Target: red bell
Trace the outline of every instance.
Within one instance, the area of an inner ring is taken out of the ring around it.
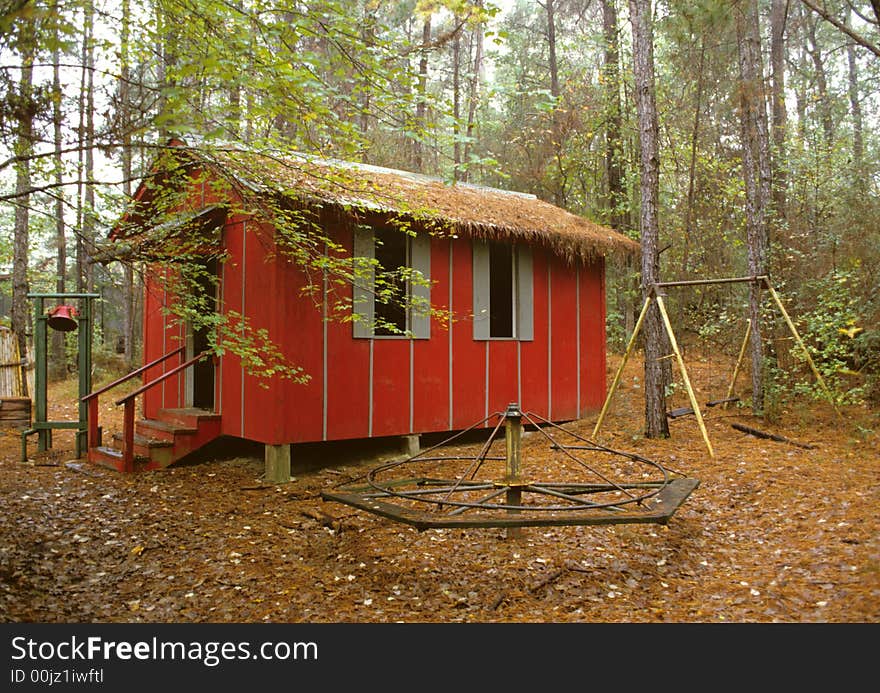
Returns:
[[[47,322],[50,327],[58,331],[67,332],[77,329],[77,323],[74,317],[76,314],[76,310],[73,306],[67,305],[59,305],[49,311],[49,316]]]

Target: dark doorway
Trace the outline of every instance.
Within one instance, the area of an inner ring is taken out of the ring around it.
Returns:
[[[192,387],[192,407],[210,410],[214,410],[215,380],[215,370],[213,358],[209,358],[193,364]],[[210,258],[204,265],[204,272],[199,274],[198,289],[205,300],[204,304],[207,310],[216,311],[217,272],[218,264],[216,258]],[[199,354],[209,348],[209,328],[201,327],[193,330],[192,341],[192,356]]]

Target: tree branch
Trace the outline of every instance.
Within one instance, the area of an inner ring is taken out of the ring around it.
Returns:
[[[43,193],[71,185],[75,185],[80,181],[72,180],[60,182],[54,182],[39,186],[33,186],[22,192],[16,192],[0,194],[0,202],[7,202],[34,194]],[[119,186],[126,182],[126,180],[112,181],[90,180],[85,180],[81,182],[86,185],[105,186]],[[127,180],[132,183],[141,180],[141,177],[133,177]]]
[[[801,0],[802,3],[815,13],[847,35],[860,45],[880,57],[880,47],[876,46],[856,32],[849,28],[842,22],[833,16],[826,10],[813,3],[812,0]],[[872,0],[875,5],[875,12],[879,4],[876,0]]]

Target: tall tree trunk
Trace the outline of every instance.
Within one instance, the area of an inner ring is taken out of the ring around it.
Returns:
[[[795,106],[797,117],[797,139],[801,142],[806,142],[807,108],[808,97],[807,92],[807,80],[802,79],[795,81]],[[807,11],[799,4],[798,15],[796,25],[800,33],[796,38],[794,45],[799,45],[797,72],[806,72],[809,59],[806,43],[804,25],[807,20]]]
[[[635,98],[639,125],[641,210],[640,221],[642,256],[642,285],[646,297],[651,285],[659,281],[659,232],[658,209],[659,187],[659,153],[653,53],[653,27],[651,13],[651,0],[629,0],[629,4],[633,34],[633,60],[635,83]],[[665,394],[666,384],[660,359],[663,355],[664,331],[661,314],[653,302],[644,323],[645,345],[645,392],[646,436],[650,438],[669,437],[669,431],[665,408]]]
[[[131,138],[131,105],[129,84],[130,74],[130,0],[122,0],[122,22],[120,40],[120,57],[121,63],[120,96],[122,139],[121,163],[122,161],[123,190],[126,200],[130,200],[132,195],[132,186],[131,182],[133,171],[132,160],[133,156]],[[124,360],[126,369],[130,371],[134,368],[135,355],[134,344],[136,336],[134,313],[136,301],[134,283],[134,269],[130,261],[126,261],[123,265],[123,336]]]
[[[604,49],[603,70],[603,83],[605,91],[605,169],[607,184],[607,216],[610,226],[619,232],[624,230],[627,218],[627,198],[623,184],[623,148],[618,14],[615,0],[602,0]],[[623,317],[624,337],[628,340],[635,323],[636,272],[632,258],[626,257],[619,281],[616,285],[616,300],[619,312]]]
[[[757,0],[747,0],[737,15],[741,109],[741,124],[744,178],[746,190],[747,235],[749,271],[752,276],[766,275],[768,271],[769,234],[767,220],[770,196],[769,134],[767,126],[766,101],[763,85],[759,20]],[[753,411],[757,416],[764,413],[764,365],[760,309],[761,289],[759,284],[753,282],[750,286],[749,307],[751,326],[751,351],[752,363]]]
[[[604,49],[603,81],[605,88],[606,114],[606,140],[605,163],[608,195],[609,221],[612,228],[621,232],[625,224],[625,197],[623,187],[622,162],[623,150],[621,133],[622,129],[622,121],[620,95],[620,81],[618,19],[615,0],[602,0]]]
[[[53,50],[53,84],[52,88],[53,100],[54,175],[56,185],[54,214],[55,220],[56,276],[55,292],[66,293],[66,243],[65,202],[63,185],[64,179],[64,162],[62,153],[63,139],[62,129],[63,125],[61,73],[60,64],[60,49],[57,45]],[[66,360],[64,332],[53,330],[51,334],[51,367],[48,374],[53,380],[62,380],[66,375]],[[55,2],[52,10],[56,15],[60,12],[59,3]],[[54,30],[55,40],[59,40],[57,24]]]
[[[554,202],[557,206],[564,207],[566,203],[566,179],[562,155],[562,131],[560,119],[560,98],[561,92],[559,83],[557,49],[555,11],[555,0],[546,0],[544,6],[547,18],[548,57],[551,94],[554,100],[554,108],[551,115],[551,133],[553,154],[556,170],[553,183],[552,193]]]
[[[483,35],[484,31],[483,24],[478,24],[471,33],[471,37],[474,44],[474,55],[470,80],[468,102],[468,112],[464,153],[465,162],[470,162],[476,119],[476,113],[479,101],[479,90],[483,66]],[[463,179],[466,183],[470,177],[470,168],[466,167],[463,173]],[[482,8],[482,0],[478,0],[476,4],[478,8]]]
[[[431,38],[431,16],[427,14],[422,29],[422,47],[419,60],[418,93],[416,108],[416,118],[413,149],[413,162],[416,172],[423,172],[424,159],[422,138],[427,126],[427,85],[429,61],[429,45]]]
[[[17,131],[14,152],[20,158],[16,165],[16,204],[14,212],[11,326],[17,337],[22,363],[22,396],[28,396],[27,363],[30,357],[28,346],[29,322],[30,314],[28,297],[29,217],[31,178],[29,157],[33,151],[34,123],[33,77],[35,52],[35,28],[31,19],[23,19],[17,46],[21,57],[21,72],[18,93]]]
[[[785,100],[785,54],[786,44],[785,40],[789,0],[772,0],[771,12],[770,53],[772,76],[772,137],[773,147],[771,159],[771,166],[773,205],[775,218],[781,223],[785,221],[787,198],[786,148],[787,110]]]
[[[85,173],[87,116],[88,57],[90,39],[88,21],[90,10],[88,6],[83,6],[83,34],[81,50],[81,65],[80,86],[78,102],[77,146],[78,150],[77,171],[76,254],[76,291],[80,293],[86,292],[86,256],[85,243],[86,207],[84,189],[86,177]]]
[[[859,90],[859,73],[854,44],[848,41],[847,46],[848,74],[848,93],[853,124],[853,140],[852,144],[854,180],[856,190],[864,192],[867,187],[864,164],[863,118]],[[851,18],[848,13],[846,22],[851,23]]]
[[[155,7],[156,35],[157,36],[156,51],[158,58],[156,66],[159,89],[157,100],[157,110],[160,115],[167,115],[168,105],[168,92],[178,86],[177,77],[174,70],[177,60],[177,47],[176,28],[173,24],[174,17],[168,13],[162,2],[156,2]],[[175,133],[176,124],[163,117],[157,131],[160,144],[165,144]],[[286,114],[280,113],[276,117],[276,127],[283,136],[291,136],[291,130],[292,126]]]
[[[368,136],[371,119],[371,103],[372,91],[368,89],[361,89],[358,98],[358,127],[362,143],[361,150],[364,163],[369,161],[370,151],[369,147],[370,141]],[[376,11],[375,6],[365,4],[363,19],[361,26],[361,40],[365,46],[373,45],[376,33]]]
[[[453,146],[453,178],[456,182],[461,180],[461,140],[460,136],[461,114],[461,97],[460,76],[461,32],[457,31],[453,43]]]
[[[684,246],[682,256],[682,275],[686,276],[689,270],[690,241],[693,236],[693,211],[695,196],[695,187],[696,165],[702,107],[702,102],[704,75],[705,41],[701,38],[700,53],[694,111],[694,120],[691,141],[685,226],[684,239]]]
[[[820,45],[817,38],[816,27],[818,20],[811,14],[806,14],[807,40],[806,49],[811,57],[814,67],[818,100],[819,115],[823,130],[826,146],[830,147],[833,143],[834,135],[834,126],[831,103],[827,83],[827,75]]]
[[[95,287],[94,266],[91,259],[94,252],[96,233],[96,212],[94,164],[95,125],[94,116],[95,105],[94,96],[94,69],[95,61],[94,30],[94,5],[90,1],[86,5],[85,58],[84,64],[85,76],[85,93],[80,97],[85,99],[85,169],[83,225],[81,230],[83,237],[83,262],[82,266],[83,292],[93,292]]]

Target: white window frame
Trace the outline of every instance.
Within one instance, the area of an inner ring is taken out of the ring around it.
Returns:
[[[490,275],[489,242],[477,239],[473,240],[473,338],[478,341],[501,340],[534,341],[534,307],[533,262],[531,247],[521,244],[514,244],[512,253],[513,273],[512,289],[514,293],[512,305],[512,313],[513,337],[492,337],[490,331]]]
[[[376,236],[374,227],[358,224],[354,229],[353,252],[356,274],[353,289],[353,337],[360,339],[430,339],[430,309],[420,310],[416,307],[407,308],[406,331],[398,335],[375,335],[375,252]],[[407,282],[408,298],[412,298],[420,305],[430,306],[430,237],[426,233],[407,236],[407,266],[420,275],[425,282]]]

